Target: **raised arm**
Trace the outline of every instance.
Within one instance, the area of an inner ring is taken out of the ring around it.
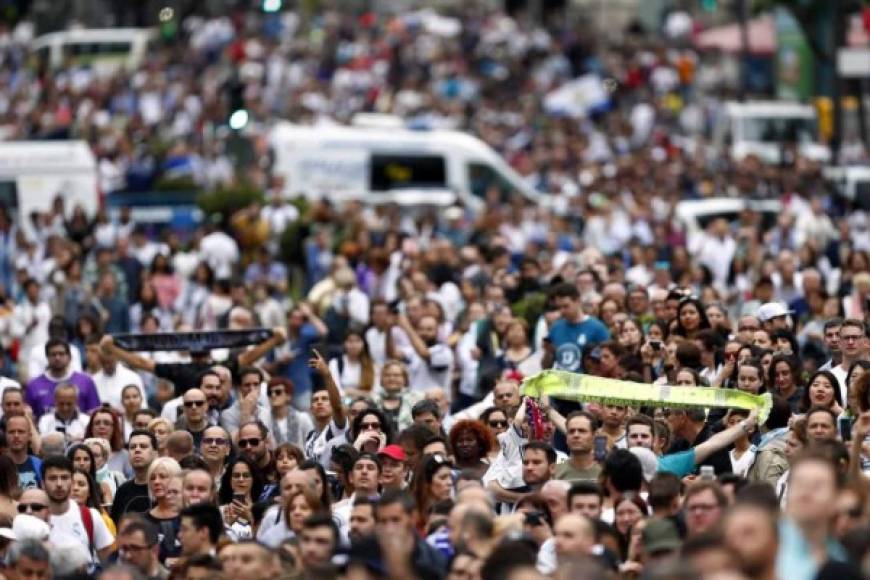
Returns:
[[[431,355],[429,348],[413,327],[408,319],[405,315],[400,315],[398,318],[398,324],[402,330],[404,330],[411,342],[413,348],[418,355],[425,360],[429,362]]]
[[[238,362],[241,367],[249,366],[253,364],[268,353],[272,349],[283,344],[286,339],[286,332],[282,327],[277,327],[272,329],[273,335],[266,340],[245,351],[238,356]]]
[[[312,349],[314,357],[309,361],[309,365],[317,371],[322,378],[327,389],[333,413],[333,419],[337,427],[343,428],[345,424],[345,415],[343,406],[341,400],[341,395],[339,389],[334,380],[326,362],[322,356],[316,349]]]
[[[308,303],[303,303],[298,307],[302,313],[312,325],[315,329],[319,336],[323,336],[328,333],[328,329],[325,323],[317,315]]]
[[[747,418],[741,421],[737,424],[714,435],[704,442],[695,447],[695,464],[698,465],[712,454],[724,448],[733,443],[743,435],[750,433],[757,424],[758,410],[752,410]]]
[[[100,342],[100,346],[104,353],[110,354],[130,368],[136,370],[142,370],[153,374],[157,364],[152,360],[134,353],[128,351],[115,344],[112,336],[107,334],[102,337]]]

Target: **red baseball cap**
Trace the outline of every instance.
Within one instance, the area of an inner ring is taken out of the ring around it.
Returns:
[[[407,459],[403,449],[399,445],[391,444],[386,446],[378,452],[378,455],[383,455],[397,461],[403,462]]]

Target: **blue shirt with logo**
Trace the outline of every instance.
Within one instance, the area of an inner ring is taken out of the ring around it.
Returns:
[[[579,373],[582,369],[582,351],[585,346],[591,344],[597,344],[609,340],[611,334],[605,324],[595,317],[588,317],[579,323],[570,323],[563,319],[557,320],[550,330],[548,337],[555,349],[555,355],[553,368]]]

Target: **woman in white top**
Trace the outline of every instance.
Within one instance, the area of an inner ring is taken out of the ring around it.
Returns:
[[[345,336],[343,344],[343,353],[329,361],[329,372],[344,394],[353,397],[363,395],[370,396],[378,383],[374,362],[369,353],[367,344],[362,333],[351,329]]]

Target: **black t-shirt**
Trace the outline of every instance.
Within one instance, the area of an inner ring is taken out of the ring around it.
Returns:
[[[178,534],[180,527],[180,517],[161,519],[155,517],[149,511],[144,516],[145,519],[154,524],[158,531],[159,560],[161,564],[165,563],[166,559],[176,557],[180,555],[181,549],[180,541],[178,539]]]
[[[200,362],[180,363],[159,363],[155,364],[154,375],[159,378],[167,380],[173,383],[176,396],[181,396],[190,389],[197,386],[200,375],[205,371],[210,369],[218,364],[227,367],[235,377],[238,371],[238,357],[232,354],[226,361],[201,363]]]
[[[120,486],[117,490],[112,505],[110,514],[111,518],[114,522],[119,523],[122,516],[128,512],[147,513],[152,507],[150,498],[149,498],[147,485],[136,484],[135,480],[129,480]]]
[[[732,472],[732,467],[728,448],[727,447],[712,454],[706,459],[700,463],[696,471],[699,471],[701,465],[708,465],[713,466],[715,473],[719,475]],[[667,454],[685,451],[706,441],[714,435],[714,431],[710,424],[705,424],[704,428],[701,430],[693,442],[688,442],[682,438],[677,438],[668,449]]]

